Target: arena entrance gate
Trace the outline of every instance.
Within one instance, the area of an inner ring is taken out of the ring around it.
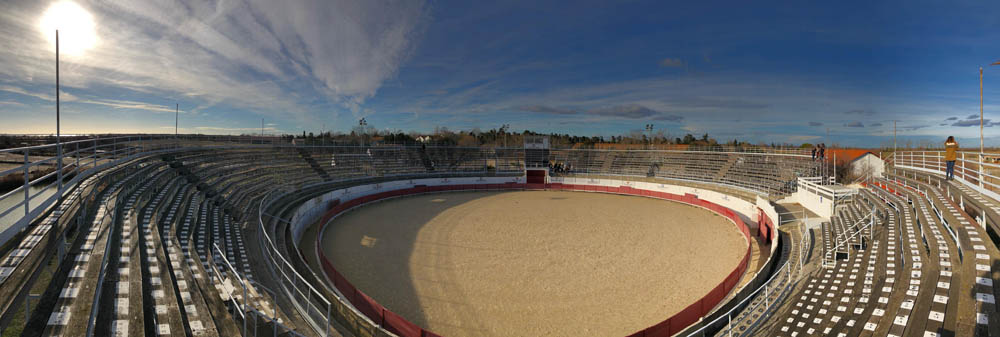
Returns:
[[[546,169],[526,169],[526,183],[531,184],[546,184],[547,171]]]

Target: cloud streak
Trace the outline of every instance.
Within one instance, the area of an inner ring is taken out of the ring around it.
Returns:
[[[329,111],[329,105],[357,114],[364,113],[363,104],[377,93],[384,82],[396,76],[401,65],[409,58],[422,36],[429,15],[426,1],[349,0],[278,2],[262,0],[212,3],[192,1],[172,2],[123,1],[119,2],[85,1],[80,4],[95,16],[100,44],[78,57],[66,57],[63,61],[63,86],[102,98],[88,103],[120,108],[137,108],[160,111],[158,106],[142,106],[140,102],[124,103],[134,96],[178,97],[202,106],[226,105],[269,115],[306,121],[316,118],[317,111]],[[0,90],[50,101],[52,96],[17,89],[50,84],[52,50],[36,27],[35,20],[48,3],[24,0],[8,4],[0,15],[0,44],[19,47],[0,50],[0,78],[14,81]],[[103,88],[115,88],[115,94],[109,96]]]
[[[547,106],[548,105],[526,105],[515,107],[516,110],[555,115],[570,115],[583,114],[606,117],[630,119],[650,119],[658,121],[677,122],[683,121],[684,117],[679,115],[663,113],[640,104],[625,104],[594,108],[585,110]]]
[[[570,115],[577,114],[580,112],[578,110],[572,109],[553,107],[544,105],[527,105],[514,108],[522,111],[533,112],[561,115]]]
[[[844,114],[852,115],[856,115],[871,116],[877,113],[873,110],[867,109],[855,109],[853,110],[845,111]]]
[[[659,61],[659,65],[662,67],[677,68],[681,68],[686,66],[687,64],[686,62],[678,58],[665,58]]]

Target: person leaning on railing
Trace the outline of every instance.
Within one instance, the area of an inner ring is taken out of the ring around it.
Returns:
[[[945,160],[947,164],[946,176],[946,180],[954,180],[954,168],[957,157],[957,150],[959,146],[955,140],[953,136],[949,136],[945,143]]]

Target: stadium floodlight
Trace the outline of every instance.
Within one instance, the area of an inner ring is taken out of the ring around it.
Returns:
[[[649,138],[647,141],[647,148],[651,147],[652,139],[652,133],[654,128],[654,124],[646,124],[645,127],[646,132],[649,133]]]

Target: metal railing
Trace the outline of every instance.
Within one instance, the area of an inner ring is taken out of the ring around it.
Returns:
[[[976,190],[996,199],[1000,199],[1000,153],[957,152],[956,157],[956,162],[954,166],[954,175],[956,180]],[[899,151],[888,157],[890,164],[895,167],[911,169],[944,175],[946,172],[947,164],[945,160],[945,151]]]
[[[849,232],[842,232],[834,237],[834,247],[824,253],[823,257],[822,266],[825,268],[831,268],[835,266],[836,256],[840,249],[849,243],[851,239],[855,238],[867,229],[871,229],[875,223],[875,209],[872,207],[870,214],[867,215],[856,221],[848,228]],[[850,255],[850,249],[847,249],[848,259]],[[868,222],[863,224],[866,220]]]
[[[763,313],[757,317],[757,321],[769,316],[769,312],[780,304],[768,298],[776,291],[785,293],[794,283],[790,261],[785,261],[772,276],[749,295],[729,310],[715,319],[705,324],[700,328],[687,334],[688,337],[705,336],[709,328],[726,322],[726,326],[716,334],[722,336],[742,336],[749,333],[754,329],[748,329],[742,332],[735,331],[734,325],[739,325],[742,320],[746,318],[754,319],[750,314],[763,308]],[[747,322],[752,325],[758,322]],[[763,296],[758,298],[758,294]]]
[[[331,302],[304,277],[298,271],[284,256],[275,244],[264,225],[265,210],[270,208],[275,201],[292,192],[288,191],[273,198],[269,198],[273,190],[261,198],[258,210],[259,242],[262,253],[269,261],[268,267],[277,278],[278,284],[299,312],[304,314],[303,318],[310,324],[312,329],[322,336],[330,336],[332,327],[331,314],[336,310],[340,312],[347,310],[356,314],[357,318],[367,322],[374,329],[379,329],[376,324],[372,322],[341,298]],[[374,336],[374,331],[370,331],[370,335]]]
[[[236,279],[242,291],[241,303],[236,297],[232,295],[232,291],[227,291],[228,298],[224,300],[232,303],[233,311],[238,313],[242,324],[242,336],[258,336],[257,329],[258,324],[253,325],[253,334],[248,334],[248,314],[254,316],[254,322],[261,317],[271,317],[269,323],[272,324],[272,330],[269,336],[278,336],[279,330],[291,336],[305,336],[278,322],[277,307],[272,308],[274,311],[270,316],[249,304],[250,300],[248,296],[248,288],[253,286],[256,290],[257,285],[249,285],[250,281],[243,277],[239,273],[226,257],[225,253],[217,244],[213,243],[214,255],[218,255],[222,263],[225,267],[225,271],[219,271],[216,266],[221,264],[214,262],[209,264],[212,275],[215,279],[216,284],[225,285],[227,278],[222,275],[224,274]]]

